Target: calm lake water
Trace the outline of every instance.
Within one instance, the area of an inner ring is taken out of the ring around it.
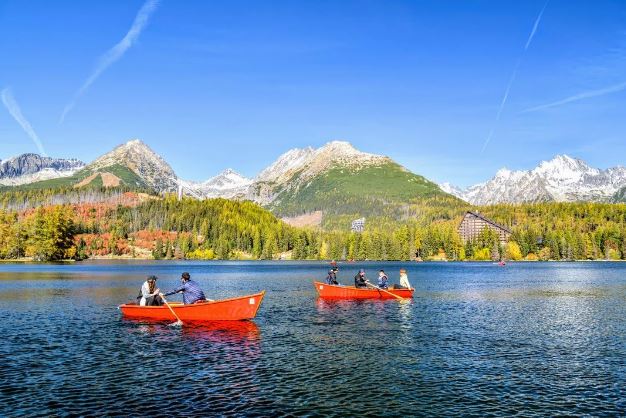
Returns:
[[[396,284],[398,268],[405,267],[416,290],[414,301],[320,301],[317,297],[311,280],[324,277],[328,264],[287,262],[86,262],[73,265],[0,264],[0,416],[99,415],[319,415],[421,416],[488,415],[621,415],[626,414],[626,263],[551,263],[511,264],[505,267],[472,263],[380,263],[340,264],[339,282],[350,283],[358,267],[365,267],[371,279],[382,265]],[[123,320],[116,306],[135,297],[146,274],[157,274],[162,291],[177,286],[181,271],[189,271],[212,299],[268,290],[255,322],[175,328],[166,324]]]

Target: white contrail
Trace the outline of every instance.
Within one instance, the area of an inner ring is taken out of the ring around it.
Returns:
[[[106,69],[122,57],[125,53],[137,40],[139,36],[147,24],[151,15],[158,5],[158,0],[147,0],[138,12],[129,30],[122,40],[100,57],[95,68],[91,74],[76,93],[71,101],[66,105],[60,118],[59,123],[63,123],[66,116],[71,110],[75,106],[76,102]]]
[[[531,32],[524,49],[526,51],[530,45],[537,30],[543,14],[545,10],[548,3],[548,1],[545,2],[544,6],[536,19]]]
[[[549,0],[547,0],[542,9],[535,20],[533,27],[520,57],[515,66],[504,93],[503,98],[497,112],[495,120],[489,133],[482,146],[481,153],[482,154],[491,140],[494,134],[509,95],[510,90],[516,77],[517,73],[525,54],[529,47],[536,33],[544,12],[548,4]]]
[[[15,100],[10,89],[11,88],[4,88],[1,93],[1,98],[4,105],[12,116],[24,130],[28,136],[32,139],[42,156],[47,156],[44,148],[38,136],[27,119],[24,117],[18,104]]]
[[[600,89],[592,90],[577,94],[566,98],[561,100],[550,103],[529,108],[523,111],[522,113],[532,112],[549,108],[555,107],[569,103],[589,98],[597,97],[622,91],[626,89],[626,82],[624,82],[619,84]]]
[[[517,62],[513,72],[510,78],[504,93],[500,106],[496,115],[495,121],[485,141],[481,150],[481,154],[483,153],[486,147],[492,138],[495,132],[496,127],[500,119],[503,110],[507,101],[509,93],[517,74],[517,72],[521,63],[521,57]]]

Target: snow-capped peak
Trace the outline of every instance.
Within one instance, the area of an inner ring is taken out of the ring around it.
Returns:
[[[194,195],[201,196],[207,198],[215,198],[219,197],[226,198],[233,198],[245,195],[253,180],[246,177],[229,168],[225,170],[221,173],[201,183],[179,180],[179,183],[183,186],[183,190],[187,189],[192,191]]]
[[[209,179],[202,183],[203,185],[213,187],[225,189],[236,187],[247,186],[252,183],[252,179],[250,179],[229,168],[225,170],[221,173],[216,176]]]
[[[547,173],[558,174],[564,177],[578,177],[582,174],[590,171],[597,171],[588,166],[583,160],[572,158],[566,155],[558,155],[549,161],[542,161],[536,169],[535,169],[537,173]]]
[[[558,155],[548,161],[542,161],[536,168],[526,171],[511,171],[507,169],[500,169],[492,179],[485,183],[476,185],[461,191],[450,189],[451,193],[473,204],[517,203],[539,201],[608,201],[622,187],[626,186],[626,170],[622,167],[616,167],[603,170],[591,167],[583,160],[564,155]]]
[[[512,171],[508,169],[505,166],[497,171],[495,177],[507,178],[508,177],[512,174]]]

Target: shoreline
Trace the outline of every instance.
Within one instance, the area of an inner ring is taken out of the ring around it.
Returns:
[[[258,262],[276,261],[281,262],[317,262],[330,263],[333,261],[343,264],[357,264],[361,262],[386,262],[409,263],[419,264],[444,263],[484,263],[497,265],[499,261],[477,260],[424,260],[420,261],[410,260],[377,260],[373,259],[369,260],[353,260],[355,261],[323,259],[325,260],[312,259],[227,259],[159,259],[139,257],[117,256],[100,256],[79,260],[70,259],[46,261],[36,261],[31,257],[24,257],[17,259],[0,259],[0,264],[17,264],[21,263],[26,264],[48,264],[52,263],[65,264],[80,263],[86,261],[154,261],[165,261],[169,262],[176,261],[186,261],[205,262],[209,261]],[[506,264],[527,263],[563,263],[586,262],[604,262],[615,263],[626,262],[626,260],[590,259],[582,259],[578,260],[526,260],[506,261]]]

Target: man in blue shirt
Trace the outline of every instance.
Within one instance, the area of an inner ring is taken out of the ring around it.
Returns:
[[[167,296],[182,292],[183,294],[183,301],[185,305],[195,303],[199,301],[206,301],[206,298],[198,283],[190,279],[190,275],[188,272],[184,272],[181,277],[181,281],[182,285],[172,291],[165,294],[164,296]]]

